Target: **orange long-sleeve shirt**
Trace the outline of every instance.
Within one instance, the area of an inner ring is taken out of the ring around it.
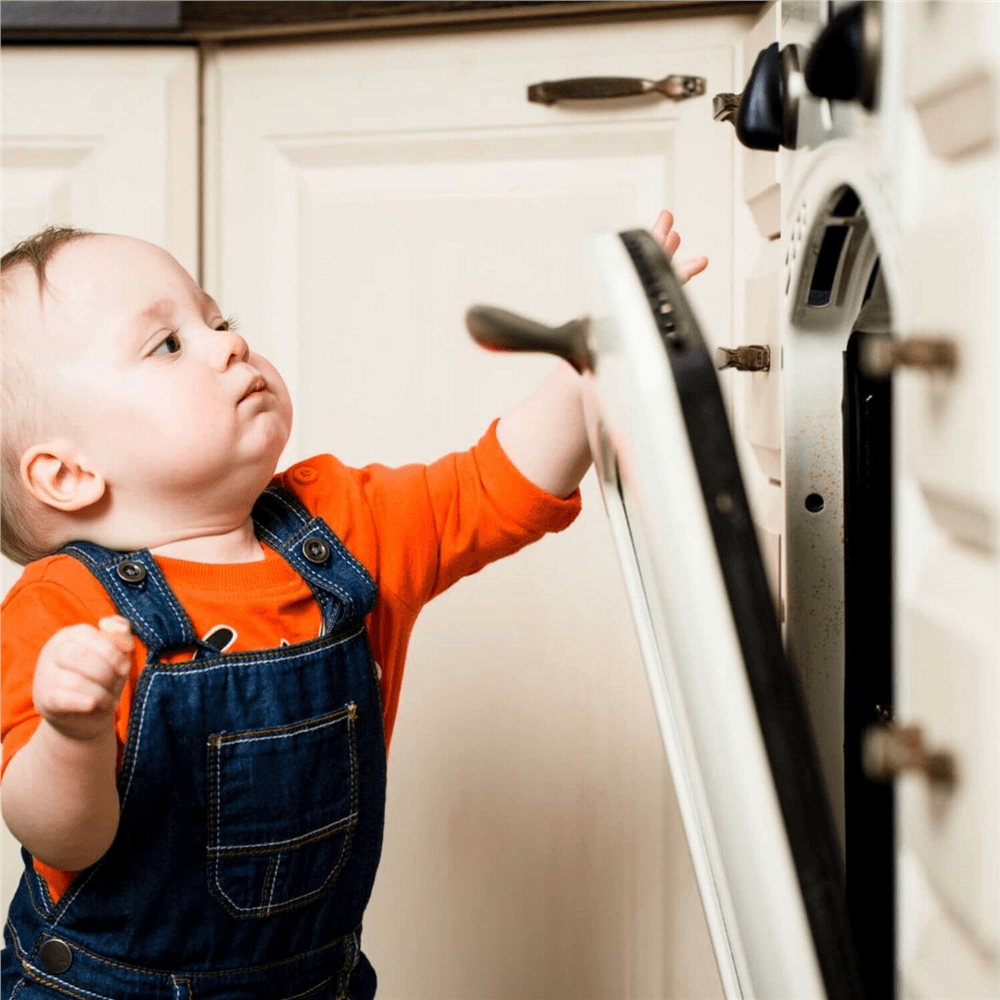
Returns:
[[[397,708],[407,645],[420,608],[459,579],[553,531],[563,530],[581,510],[579,490],[562,499],[551,496],[523,477],[498,445],[495,421],[470,451],[450,454],[428,465],[346,467],[331,455],[319,455],[299,463],[273,479],[298,496],[312,514],[321,516],[372,576],[379,596],[367,621],[373,656],[380,669],[386,739],[390,740]],[[261,649],[313,639],[320,631],[321,613],[306,582],[279,555],[265,546],[264,561],[236,564],[209,564],[155,557],[201,638],[223,628],[232,633],[226,652]],[[35,665],[42,646],[60,628],[117,613],[105,590],[77,559],[56,554],[28,565],[3,602],[0,656],[2,663],[2,702],[0,708],[3,770],[17,751],[27,743],[40,722],[31,691]],[[126,738],[131,704],[147,650],[137,638],[130,674],[114,717],[120,753]],[[75,875],[35,863],[56,899]],[[185,659],[187,652],[166,659]]]

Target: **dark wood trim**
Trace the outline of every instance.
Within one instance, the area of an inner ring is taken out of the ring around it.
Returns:
[[[155,0],[148,2],[37,2],[33,0],[4,0],[0,5],[0,39],[3,43],[100,42],[157,43],[240,42],[325,36],[421,32],[494,27],[528,27],[554,23],[602,21],[675,16],[707,16],[732,13],[755,14],[764,4],[764,0],[561,0],[381,0],[334,2],[265,2],[258,0],[219,2]]]

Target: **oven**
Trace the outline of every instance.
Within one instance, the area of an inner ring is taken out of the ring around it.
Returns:
[[[732,997],[859,997],[1000,995],[997,958],[998,781],[997,707],[998,433],[998,82],[1000,30],[996,4],[866,3],[783,4],[780,37],[759,52],[742,93],[715,96],[714,115],[746,147],[772,156],[780,183],[780,225],[747,282],[743,343],[712,352],[667,259],[645,230],[593,236],[593,294],[586,317],[554,329],[494,306],[475,306],[466,317],[473,337],[494,349],[551,351],[567,359],[586,379],[590,443],[726,995]],[[958,675],[993,708],[963,726],[954,691]],[[956,917],[961,945],[950,943],[940,913]],[[776,573],[762,557],[777,536]],[[734,379],[731,406],[719,389],[722,378]],[[769,491],[747,489],[748,466]],[[938,967],[927,966],[928,945],[939,949]],[[979,979],[954,971],[977,961]]]

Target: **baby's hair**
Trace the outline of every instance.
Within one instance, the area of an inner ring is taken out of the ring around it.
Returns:
[[[20,478],[20,458],[38,427],[36,388],[30,367],[24,364],[10,344],[10,327],[6,321],[3,335],[2,394],[2,439],[0,443],[0,551],[15,562],[24,565],[49,553],[32,522],[30,497]],[[40,296],[46,287],[46,267],[57,250],[67,243],[93,234],[89,231],[70,227],[49,226],[33,236],[21,241],[0,258],[0,293],[5,301],[4,314],[14,287],[11,272],[20,265],[30,264],[36,276]]]

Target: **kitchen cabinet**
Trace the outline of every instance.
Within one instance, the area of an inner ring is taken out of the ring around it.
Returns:
[[[426,461],[468,444],[553,367],[550,359],[497,357],[471,343],[462,316],[472,301],[500,299],[552,321],[576,306],[588,284],[586,236],[594,230],[649,225],[663,205],[675,212],[685,255],[708,254],[712,264],[690,291],[720,345],[732,337],[732,155],[730,137],[711,120],[708,94],[676,103],[657,97],[547,106],[526,102],[526,87],[538,81],[588,75],[702,75],[711,89],[735,85],[735,46],[750,18],[729,16],[417,37],[205,48],[202,85],[203,145],[198,159],[197,63],[191,49],[19,49],[5,56],[5,156],[13,156],[22,130],[36,136],[32,148],[54,148],[68,135],[109,133],[85,114],[121,115],[124,137],[106,140],[60,180],[25,158],[17,190],[57,185],[64,198],[40,197],[31,213],[5,172],[5,233],[9,243],[51,220],[134,234],[167,246],[238,319],[249,341],[279,365],[297,401],[296,429],[284,462],[327,449],[348,463]],[[573,528],[465,581],[428,607],[415,632],[392,753],[386,848],[364,933],[386,995],[719,996],[721,991],[670,776],[597,485],[591,473],[583,484],[584,512]],[[55,116],[71,64],[87,82],[64,122]],[[191,65],[187,91],[167,72],[157,82],[154,56]],[[173,221],[184,211],[191,222],[185,232]]]
[[[469,340],[462,314],[474,302],[500,302],[545,322],[564,322],[584,307],[591,278],[586,237],[595,230],[649,226],[662,205],[675,211],[684,255],[708,254],[710,269],[688,286],[707,330],[724,345],[732,337],[732,137],[711,118],[708,94],[676,103],[656,97],[541,105],[525,100],[530,83],[587,76],[703,75],[710,90],[735,84],[735,47],[751,19],[728,17],[417,38],[221,49],[206,61],[206,282],[288,381],[299,407],[289,460],[330,448],[348,463],[422,461],[467,445],[553,366],[552,359],[488,354]],[[367,945],[387,996],[712,996],[720,992],[660,738],[597,482],[591,472],[583,483],[583,514],[573,527],[463,582],[427,607],[414,633],[392,751],[385,851],[365,929]]]
[[[83,48],[32,47],[4,49],[2,63],[2,240],[3,252],[48,224],[70,225],[96,231],[126,233],[166,247],[187,269],[197,273],[199,224],[198,123],[198,59],[194,48],[117,48],[96,46]],[[2,826],[2,898],[4,914],[23,868],[17,843]],[[11,588],[21,570],[17,565],[0,556],[3,594]]]

